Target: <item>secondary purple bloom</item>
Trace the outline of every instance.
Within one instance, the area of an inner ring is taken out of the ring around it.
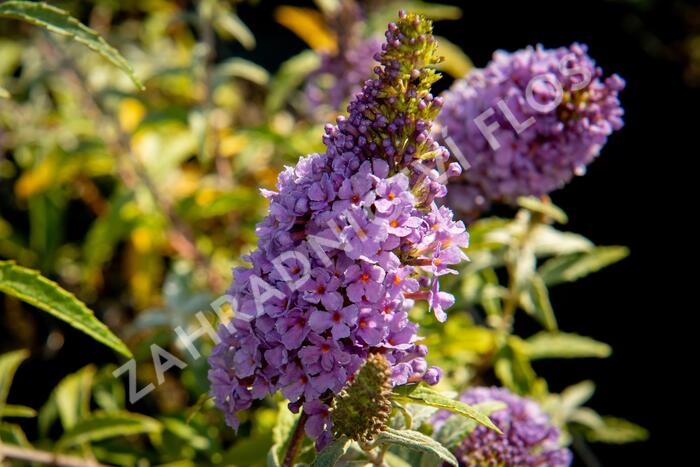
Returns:
[[[444,136],[448,136],[460,150],[470,165],[461,179],[450,184],[449,204],[473,215],[488,208],[492,202],[512,203],[519,196],[544,195],[564,185],[575,175],[583,174],[587,165],[595,159],[610,134],[623,126],[623,111],[617,95],[624,88],[625,82],[616,74],[603,79],[602,71],[587,54],[586,45],[574,44],[567,48],[545,49],[541,46],[527,48],[511,54],[501,51],[495,53],[491,62],[483,69],[473,70],[463,79],[457,80],[444,96],[445,104],[438,118]]]
[[[454,451],[461,465],[477,467],[483,465],[565,467],[571,464],[572,455],[569,450],[561,447],[559,442],[560,434],[559,430],[551,424],[549,418],[533,400],[515,395],[506,389],[493,387],[479,387],[469,389],[461,395],[460,400],[471,405],[489,401],[499,401],[505,403],[506,407],[489,415],[491,419],[503,432],[503,436],[481,425],[477,426]],[[433,427],[438,430],[443,423],[451,414],[443,411],[434,416]]]

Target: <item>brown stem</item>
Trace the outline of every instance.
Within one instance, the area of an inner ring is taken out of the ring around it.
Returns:
[[[308,417],[306,413],[302,412],[299,418],[285,455],[282,465],[282,467],[293,467],[295,460],[299,453],[305,435],[304,426]]]
[[[93,460],[83,459],[76,457],[58,454],[50,452],[7,445],[0,442],[0,462],[4,458],[8,458],[60,467],[108,467]]]

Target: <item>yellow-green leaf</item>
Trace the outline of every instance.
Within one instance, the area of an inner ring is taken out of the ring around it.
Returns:
[[[477,409],[463,402],[454,400],[434,390],[419,384],[420,385],[401,386],[394,389],[394,393],[391,398],[400,402],[405,402],[426,405],[433,407],[444,409],[460,414],[474,420],[479,423],[501,434],[501,430],[484,414]]]
[[[132,357],[131,353],[124,343],[111,332],[108,327],[98,320],[90,309],[73,295],[54,282],[42,276],[36,271],[19,266],[12,261],[0,261],[0,291],[13,296],[49,313],[60,319],[125,356]]]
[[[525,350],[528,356],[532,360],[550,358],[606,358],[611,354],[612,350],[609,345],[595,340],[591,338],[571,333],[555,333],[541,332],[529,338],[525,342]]]
[[[4,87],[0,86],[0,98],[3,99],[8,99],[10,98],[10,94]]]
[[[144,86],[135,75],[133,68],[119,52],[111,46],[95,31],[83,24],[64,10],[42,2],[22,1],[8,1],[0,5],[0,17],[22,20],[36,26],[42,27],[52,32],[69,37],[83,44],[101,55],[127,74],[139,89],[143,90]]]
[[[334,52],[337,47],[335,34],[329,29],[322,14],[315,10],[308,8],[289,6],[279,6],[275,11],[274,16],[276,21],[290,30],[315,50]]]
[[[550,202],[545,202],[535,197],[520,197],[516,200],[520,206],[532,212],[541,214],[556,221],[561,224],[564,224],[568,222],[568,218],[565,212],[560,208]]]
[[[158,433],[163,429],[160,422],[144,415],[128,412],[95,412],[75,425],[71,430],[64,434],[57,444],[57,448],[61,450],[74,445],[102,440],[114,437],[121,437],[129,435]]]
[[[394,445],[404,447],[413,450],[436,455],[443,461],[455,466],[459,465],[457,460],[451,452],[437,441],[419,432],[411,430],[396,430],[388,427],[386,430],[379,433],[376,437],[375,442],[380,445]]]
[[[473,64],[469,57],[462,51],[462,49],[444,37],[435,37],[439,45],[439,54],[445,59],[437,67],[438,69],[446,72],[455,78],[462,78],[473,68]]]
[[[37,415],[36,411],[30,407],[19,405],[12,405],[8,404],[4,406],[5,407],[0,406],[0,418],[8,417],[27,418],[32,418]]]
[[[14,375],[18,367],[29,355],[28,351],[24,350],[19,350],[6,353],[0,356],[0,415],[5,404]]]
[[[600,246],[584,252],[570,254],[549,259],[539,269],[539,273],[548,286],[564,282],[571,282],[577,280],[623,259],[630,254],[628,248],[621,246]]]

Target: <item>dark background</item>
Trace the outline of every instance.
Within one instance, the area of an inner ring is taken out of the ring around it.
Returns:
[[[700,37],[700,8],[692,2],[668,1],[590,1],[580,2],[442,2],[458,5],[465,11],[461,20],[437,22],[435,32],[462,47],[477,66],[484,66],[495,49],[515,50],[534,43],[555,47],[584,42],[606,74],[617,73],[626,79],[627,87],[620,97],[626,110],[625,127],[611,138],[599,159],[590,166],[588,172],[552,197],[571,217],[567,228],[603,245],[627,244],[633,253],[625,261],[573,284],[558,286],[550,293],[562,329],[594,337],[614,346],[613,356],[606,360],[559,361],[535,367],[556,391],[584,379],[593,379],[598,389],[590,405],[601,413],[623,417],[647,427],[652,432],[649,442],[621,446],[593,445],[594,451],[604,465],[689,465],[677,437],[683,422],[690,418],[687,409],[693,395],[691,364],[681,374],[673,364],[685,360],[685,334],[695,310],[679,305],[686,289],[679,284],[687,269],[675,269],[673,259],[690,262],[690,232],[680,220],[695,212],[679,205],[690,193],[691,142],[699,79],[691,73],[688,39],[695,33]],[[66,346],[53,358],[35,359],[19,369],[15,402],[37,407],[60,378],[90,362],[113,361],[112,353],[64,325]],[[238,13],[255,33],[258,46],[252,53],[228,44],[220,46],[219,56],[241,55],[271,69],[308,46],[273,20],[273,1],[264,1],[255,7],[243,5]],[[312,2],[286,1],[278,3],[312,6]],[[448,76],[437,85],[438,91],[450,85]]]

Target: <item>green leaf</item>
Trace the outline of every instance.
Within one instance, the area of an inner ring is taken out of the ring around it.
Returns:
[[[238,57],[234,57],[226,60],[219,64],[215,71],[214,79],[215,85],[221,84],[231,77],[242,78],[262,86],[267,85],[270,79],[269,74],[266,69],[250,61]]]
[[[443,461],[455,466],[459,465],[457,460],[451,452],[441,444],[429,437],[419,432],[411,430],[396,430],[388,427],[386,430],[379,433],[375,439],[375,443],[379,445],[394,445],[404,447],[413,450],[426,453],[434,454]]]
[[[29,352],[25,350],[17,350],[0,355],[0,418],[2,418],[5,405],[11,384],[17,369],[22,362],[29,356]]]
[[[211,448],[211,441],[206,437],[198,433],[196,429],[179,419],[171,417],[164,417],[160,420],[166,430],[174,435],[182,441],[197,450],[207,450]]]
[[[532,243],[536,256],[541,257],[546,256],[561,255],[586,251],[590,250],[595,246],[592,242],[586,238],[578,234],[558,230],[549,225],[543,224],[538,224],[530,234],[530,242]]]
[[[238,41],[242,46],[248,50],[255,48],[256,44],[255,38],[252,32],[245,23],[241,20],[239,16],[232,12],[226,11],[222,11],[214,17],[214,26],[219,34],[225,38],[232,38]]]
[[[463,402],[454,400],[438,392],[423,385],[419,384],[417,385],[408,385],[395,388],[392,399],[405,402],[420,404],[447,410],[454,412],[474,420],[479,423],[501,434],[500,429],[485,415],[481,412],[473,407]]]
[[[350,441],[344,436],[343,436],[336,440],[335,440],[320,452],[311,464],[312,467],[333,467],[346,452]]]
[[[519,197],[517,201],[519,206],[531,212],[541,214],[561,224],[565,224],[568,222],[568,218],[565,212],[560,208],[550,202],[546,202],[534,197]]]
[[[62,450],[68,447],[88,442],[98,441],[114,437],[122,437],[128,435],[158,433],[163,429],[160,422],[152,418],[139,414],[127,412],[96,412],[79,422],[70,430],[61,437],[57,444],[57,449]]]
[[[268,114],[273,114],[282,108],[290,95],[295,88],[300,85],[309,73],[318,68],[320,61],[319,57],[313,50],[306,50],[284,62],[279,69],[271,81],[268,95],[265,103],[265,107]]]
[[[549,286],[565,282],[571,282],[577,280],[623,259],[629,255],[629,249],[622,246],[603,246],[596,247],[586,252],[574,253],[549,259],[539,269],[539,273],[542,277],[545,283]]]
[[[444,57],[444,61],[437,66],[438,69],[443,71],[458,79],[463,77],[473,68],[473,64],[469,57],[465,54],[461,48],[444,37],[435,37],[438,42],[440,55]]]
[[[143,85],[135,75],[132,67],[117,50],[112,47],[95,31],[81,23],[67,12],[59,8],[44,3],[28,1],[8,1],[0,5],[0,16],[25,21],[33,25],[42,27],[52,32],[69,37],[85,45],[105,58],[128,75],[136,86],[141,90],[145,89]]]
[[[10,94],[4,87],[0,86],[0,99],[8,99],[12,96]]]
[[[73,295],[54,282],[42,276],[36,271],[18,266],[13,261],[0,261],[0,291],[18,298],[29,304],[45,311],[66,322],[72,326],[127,357],[132,357],[131,353],[124,343],[118,338],[102,323],[95,317],[93,312]]]
[[[63,378],[53,390],[49,399],[40,410],[38,422],[40,433],[47,434],[56,417],[60,416],[62,427],[66,430],[73,428],[77,422],[89,414],[90,408],[91,391],[95,369],[94,365],[88,365],[78,371]]]
[[[509,336],[506,345],[501,348],[497,353],[494,368],[496,375],[506,387],[517,393],[522,395],[529,394],[535,384],[537,377],[531,365],[529,356],[526,352],[526,343],[516,336]]]
[[[439,442],[450,449],[456,446],[470,433],[479,425],[474,420],[464,417],[458,414],[454,414],[447,418],[434,437]],[[507,407],[504,403],[497,401],[490,401],[474,405],[474,408],[487,415]]]
[[[0,419],[6,417],[28,418],[32,418],[36,416],[37,412],[33,408],[25,406],[19,405],[8,405],[3,406],[5,407],[0,406]]]
[[[595,340],[591,338],[571,333],[556,333],[540,332],[529,338],[525,342],[525,350],[529,358],[533,360],[551,358],[606,358],[611,355],[612,350],[609,345]]]
[[[543,327],[549,331],[557,331],[557,322],[551,305],[547,288],[541,277],[534,273],[529,279],[529,283],[525,291],[521,296],[520,302],[523,309],[537,320]]]
[[[30,448],[31,446],[22,428],[18,425],[10,423],[0,423],[0,445],[3,443]]]
[[[593,429],[586,432],[586,438],[592,442],[600,442],[612,444],[619,444],[642,441],[648,439],[649,435],[648,431],[642,427],[626,420],[614,417],[605,416],[601,418],[601,424]]]
[[[276,467],[280,466],[288,445],[295,429],[296,424],[298,421],[298,416],[291,413],[288,408],[285,402],[278,403],[278,413],[276,422],[272,432],[272,436],[273,444],[268,453],[267,462],[269,467]]]

